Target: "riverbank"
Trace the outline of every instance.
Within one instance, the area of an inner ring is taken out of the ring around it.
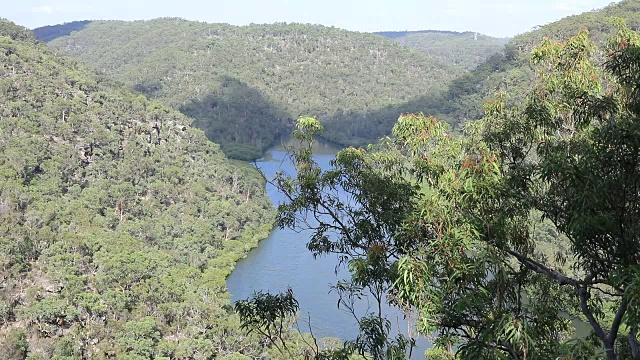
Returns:
[[[235,265],[235,269],[227,279],[227,286],[233,301],[248,298],[256,291],[283,292],[290,286],[300,304],[300,330],[307,333],[311,327],[316,338],[338,338],[344,341],[355,339],[360,333],[354,316],[337,307],[338,295],[330,291],[330,286],[350,275],[346,269],[336,269],[337,256],[325,256],[314,259],[306,245],[312,233],[305,231],[274,228],[267,239],[262,241]],[[293,173],[294,169],[288,158],[285,147],[292,145],[290,141],[268,151],[265,156],[254,163],[271,180],[278,170]],[[314,160],[325,170],[331,168],[330,163],[340,149],[323,141],[317,141],[314,148]],[[402,312],[388,306],[383,309],[393,324],[393,331],[406,333],[408,324],[404,321]],[[267,193],[274,206],[287,199],[273,185],[267,184]],[[419,343],[419,348],[414,351],[414,358],[422,358],[423,353],[430,345],[423,337]],[[364,300],[358,307],[358,316],[366,315],[370,307]]]

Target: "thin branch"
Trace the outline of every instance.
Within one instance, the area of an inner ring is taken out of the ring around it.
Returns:
[[[305,338],[302,334],[299,324],[297,319],[295,323],[298,331],[301,335],[301,337],[304,343],[311,348],[315,347],[315,353],[317,356],[320,352],[318,344],[317,339],[313,333],[313,331],[311,325],[311,320],[310,313],[308,313],[308,326],[310,334],[314,343],[313,347]]]
[[[506,342],[499,342],[501,343],[497,344],[497,348],[498,348],[509,353],[513,358],[514,359],[521,359],[521,356],[513,349],[512,345]]]
[[[598,291],[606,295],[613,297],[622,297],[623,295],[624,294],[618,291],[615,293],[611,292],[596,286],[593,287],[593,289]]]

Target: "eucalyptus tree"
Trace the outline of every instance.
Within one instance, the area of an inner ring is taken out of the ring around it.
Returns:
[[[413,346],[413,340],[401,335],[391,339],[391,323],[382,311],[396,276],[396,265],[402,250],[410,245],[398,243],[403,220],[414,208],[415,186],[405,182],[401,177],[394,178],[393,174],[380,174],[370,163],[357,161],[364,150],[349,149],[341,152],[332,162],[333,168],[325,172],[312,158],[314,138],[324,127],[314,118],[307,117],[299,119],[293,137],[300,142],[290,150],[291,159],[296,166],[297,173],[294,177],[283,172],[277,174],[274,183],[289,200],[279,205],[278,226],[313,230],[307,246],[314,256],[337,254],[339,259],[338,267],[345,265],[351,273],[351,278],[337,283],[332,290],[338,293],[340,299],[338,305],[353,315],[358,324],[360,333],[357,338],[347,342],[342,351],[318,352],[315,359],[323,359],[329,356],[336,359],[347,358],[351,354],[367,355],[375,359],[404,359]],[[264,301],[264,294],[256,294],[254,298],[236,303],[236,310],[241,316],[244,327],[257,330],[276,328],[289,307],[279,307],[271,301]],[[356,307],[358,300],[367,298],[369,307],[366,314],[361,314]],[[286,298],[285,294],[268,296],[267,298]],[[275,319],[268,323],[256,322],[255,317],[262,320]],[[246,309],[265,309],[255,314]],[[273,312],[280,313],[282,317],[272,317]],[[289,311],[288,316],[295,317],[295,311]]]
[[[385,301],[417,315],[416,328],[422,334],[434,338],[434,348],[427,352],[430,358],[515,359],[640,358],[638,339],[638,303],[640,299],[640,95],[640,37],[618,19],[618,31],[604,51],[598,50],[585,31],[563,43],[546,40],[531,53],[538,79],[524,102],[511,100],[503,93],[487,103],[485,119],[468,125],[461,136],[450,134],[445,123],[423,115],[401,115],[390,137],[367,149],[348,148],[338,153],[329,170],[322,171],[312,159],[313,138],[323,127],[313,118],[300,118],[295,135],[302,143],[291,155],[298,172],[296,177],[278,176],[276,184],[289,200],[279,206],[279,226],[314,230],[307,247],[316,255],[335,253],[351,272],[351,279],[336,286],[349,308],[351,300],[368,296],[380,302]],[[377,358],[402,358],[410,347],[404,338],[390,339],[385,315],[380,311],[359,319],[361,335],[348,345],[361,354]],[[539,242],[534,234],[544,219],[560,235],[552,244]],[[581,319],[592,329],[591,337],[577,337],[570,320]]]
[[[560,311],[566,310],[577,314],[592,327],[594,341],[608,359],[640,355],[637,334],[637,313],[640,249],[638,238],[640,216],[639,193],[640,148],[639,92],[640,37],[618,20],[619,30],[604,53],[606,60],[598,62],[602,57],[585,30],[563,44],[546,40],[531,54],[539,79],[522,106],[509,101],[505,93],[486,105],[486,119],[468,127],[464,138],[452,139],[438,123],[417,117],[404,118],[396,127],[396,148],[401,149],[413,163],[412,173],[425,188],[420,213],[407,223],[410,236],[422,244],[421,251],[409,254],[401,260],[396,288],[406,302],[420,310],[422,332],[439,331],[437,344],[456,343],[460,355],[468,357],[546,358],[555,357],[597,356],[598,352],[584,340],[571,340],[572,330]],[[532,232],[532,213],[548,218],[569,243],[568,252],[553,259],[543,256]]]

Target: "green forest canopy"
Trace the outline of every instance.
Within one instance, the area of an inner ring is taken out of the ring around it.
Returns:
[[[314,115],[326,125],[325,138],[344,145],[361,145],[372,142],[388,133],[400,113],[423,112],[447,121],[459,129],[465,122],[483,117],[483,103],[497,88],[510,89],[514,99],[521,99],[533,77],[529,63],[530,49],[546,36],[562,40],[584,28],[589,29],[595,41],[601,44],[612,29],[608,19],[613,16],[626,19],[632,27],[640,25],[640,0],[625,0],[600,10],[569,17],[513,38],[500,50],[469,72],[404,47],[397,42],[412,42],[411,46],[420,47],[424,37],[438,39],[430,50],[433,56],[446,57],[451,61],[465,63],[478,56],[485,57],[488,46],[475,47],[482,37],[475,41],[470,33],[451,34],[447,32],[407,33],[382,33],[394,40],[315,25],[289,24],[255,25],[239,27],[221,24],[210,24],[174,19],[128,22],[91,22],[80,31],[55,39],[51,45],[67,54],[78,57],[136,90],[160,100],[194,118],[197,126],[203,129],[209,138],[221,144],[224,151],[234,157],[246,159],[256,157],[280,135],[288,133],[292,120],[299,116]],[[460,48],[453,52],[444,44],[459,44]]]
[[[457,65],[467,70],[472,70],[492,56],[502,52],[509,39],[505,38],[496,38],[472,32],[459,32],[427,30],[423,31],[387,32],[378,32],[377,34],[388,37],[397,41],[401,44],[409,48],[415,49],[425,54],[443,61],[444,62]]]
[[[240,353],[257,357],[265,351],[258,342],[240,331],[238,319],[230,310],[225,280],[239,258],[269,233],[275,212],[266,195],[263,178],[251,166],[226,159],[218,145],[209,142],[201,130],[193,128],[189,118],[155,101],[114,85],[77,60],[56,55],[43,44],[36,42],[30,31],[0,19],[0,275],[3,283],[0,292],[0,352],[5,359],[101,359],[106,358],[147,359],[154,357],[193,359],[197,356],[241,359]]]
[[[326,138],[344,144],[361,144],[376,140],[389,132],[398,114],[394,106],[422,97],[428,102],[445,89],[445,84],[463,73],[461,69],[406,48],[390,40],[377,35],[353,32],[317,25],[283,24],[236,26],[195,22],[179,19],[165,18],[148,21],[95,21],[67,37],[60,37],[50,43],[53,48],[80,59],[151,98],[158,99],[194,118],[196,126],[200,128],[229,155],[240,158],[257,157],[282,134],[288,133],[292,120],[303,115],[314,115],[327,124]],[[381,114],[379,110],[393,107],[393,112]],[[420,110],[412,107],[402,111]]]
[[[236,137],[224,150],[239,157],[254,157],[271,141],[252,131],[250,114],[264,114],[280,126],[269,138],[286,131],[295,104],[278,104],[269,94],[285,85],[266,82],[264,90],[243,79],[238,73],[217,76],[215,93],[194,105],[188,93],[183,104],[172,97],[184,96],[166,84],[154,82],[154,76],[162,73],[190,92],[198,88],[200,69],[216,68],[213,63],[190,61],[225,44],[227,34],[242,44],[252,43],[257,54],[263,54],[260,40],[242,42],[250,27],[220,26],[220,33],[203,33],[208,42],[205,47],[190,47],[191,29],[213,29],[217,26],[171,19],[143,22],[96,22],[104,32],[91,33],[95,38],[82,38],[94,23],[70,37],[57,40],[69,53],[84,51],[95,42],[113,44],[101,35],[111,31],[135,43],[136,36],[164,34],[175,41],[170,45],[151,41],[149,47],[115,47],[112,61],[127,52],[141,51],[133,64],[99,68],[148,97],[123,90],[70,58],[58,57],[35,42],[31,33],[6,21],[0,22],[0,40],[4,49],[0,79],[2,111],[0,165],[0,229],[4,278],[13,281],[3,290],[2,319],[9,332],[1,342],[7,354],[43,354],[43,358],[83,355],[174,356],[217,351],[220,356],[262,353],[255,338],[247,338],[238,331],[239,321],[225,308],[224,276],[253,241],[266,233],[265,220],[272,214],[255,171],[226,160],[217,146],[206,142],[201,132],[190,128],[190,120],[146,97],[157,98],[196,118],[196,123],[212,119],[210,109],[241,115],[242,127],[220,122],[212,131]],[[400,111],[423,111],[463,122],[483,116],[482,101],[497,88],[507,89],[511,97],[504,107],[524,102],[534,75],[529,63],[532,48],[546,36],[564,40],[586,27],[599,45],[614,31],[608,17],[621,16],[636,28],[640,22],[640,0],[627,0],[598,11],[570,17],[512,39],[503,51],[443,88],[434,89],[435,96],[410,95],[393,103],[334,113],[324,118],[329,131],[326,137],[345,143],[357,143],[386,134]],[[301,85],[287,77],[289,89],[300,92],[288,100],[302,102],[301,110],[312,108],[306,97],[326,102],[316,91],[320,80],[299,71]],[[293,27],[332,33],[322,41],[330,43],[334,35],[351,33],[323,27],[278,24],[284,35],[272,35],[268,43],[283,53]],[[254,64],[243,68],[248,74],[263,71],[261,65],[228,57],[226,64]],[[467,185],[460,183],[460,202],[469,201]],[[331,51],[311,46],[311,53],[330,57]],[[273,73],[259,75],[260,80],[270,79],[280,65],[274,61]],[[162,289],[154,288],[150,278],[161,279]],[[313,56],[302,64],[313,70]],[[609,326],[610,317],[597,320]],[[213,329],[207,327],[210,323],[223,324]],[[160,155],[176,153],[172,160]],[[548,296],[559,290],[549,286]],[[538,277],[535,286],[547,284]],[[97,50],[85,56],[99,57]],[[207,220],[222,219],[214,225]]]

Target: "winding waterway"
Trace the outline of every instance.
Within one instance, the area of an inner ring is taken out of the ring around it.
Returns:
[[[311,232],[274,228],[268,238],[264,240],[243,259],[238,262],[234,271],[227,279],[227,285],[233,301],[249,298],[255,291],[283,292],[290,286],[300,304],[300,314],[299,325],[302,332],[309,332],[309,325],[317,338],[332,337],[347,340],[355,339],[358,334],[356,321],[351,315],[337,307],[338,295],[330,292],[330,286],[349,275],[346,270],[334,271],[338,260],[335,256],[320,257],[315,260],[306,247]],[[287,159],[285,148],[280,146],[269,150],[263,159],[257,161],[257,166],[268,179],[273,179],[277,172],[281,170],[290,174],[294,173],[294,167]],[[328,169],[339,148],[325,143],[319,143],[314,150],[314,159],[324,170]],[[407,335],[407,325],[400,312],[395,309],[387,307],[383,310],[393,324],[393,336],[399,332]],[[284,202],[286,198],[272,184],[267,184],[267,193],[274,205]],[[586,337],[590,331],[589,325],[573,317],[572,324],[576,329],[576,337]],[[425,338],[420,338],[411,358],[420,359],[430,344]],[[362,302],[358,309],[359,315],[366,315],[368,308],[366,302]]]
[[[335,256],[320,257],[315,260],[306,247],[310,233],[274,228],[268,238],[264,240],[243,259],[238,262],[235,269],[226,282],[233,301],[250,297],[254,292],[260,290],[274,292],[283,292],[290,286],[300,304],[300,331],[308,332],[309,323],[306,319],[311,318],[310,326],[316,338],[331,337],[347,340],[355,339],[358,334],[356,321],[351,315],[337,307],[338,295],[330,291],[330,286],[348,275],[346,270],[334,271],[338,260]],[[258,161],[257,165],[268,179],[272,179],[277,171],[294,172],[293,166],[286,158],[286,152],[283,147],[276,147],[267,152],[264,158]],[[314,152],[314,159],[324,169],[328,169],[331,161],[339,149],[331,145],[319,143]],[[407,335],[407,325],[399,311],[386,307],[384,312],[392,322],[394,333],[401,332]],[[284,195],[269,183],[267,189],[268,195],[275,206],[285,201]],[[418,340],[418,347],[414,352],[413,358],[421,358],[429,344],[425,338]],[[363,300],[358,310],[360,316],[367,312],[367,304]]]

